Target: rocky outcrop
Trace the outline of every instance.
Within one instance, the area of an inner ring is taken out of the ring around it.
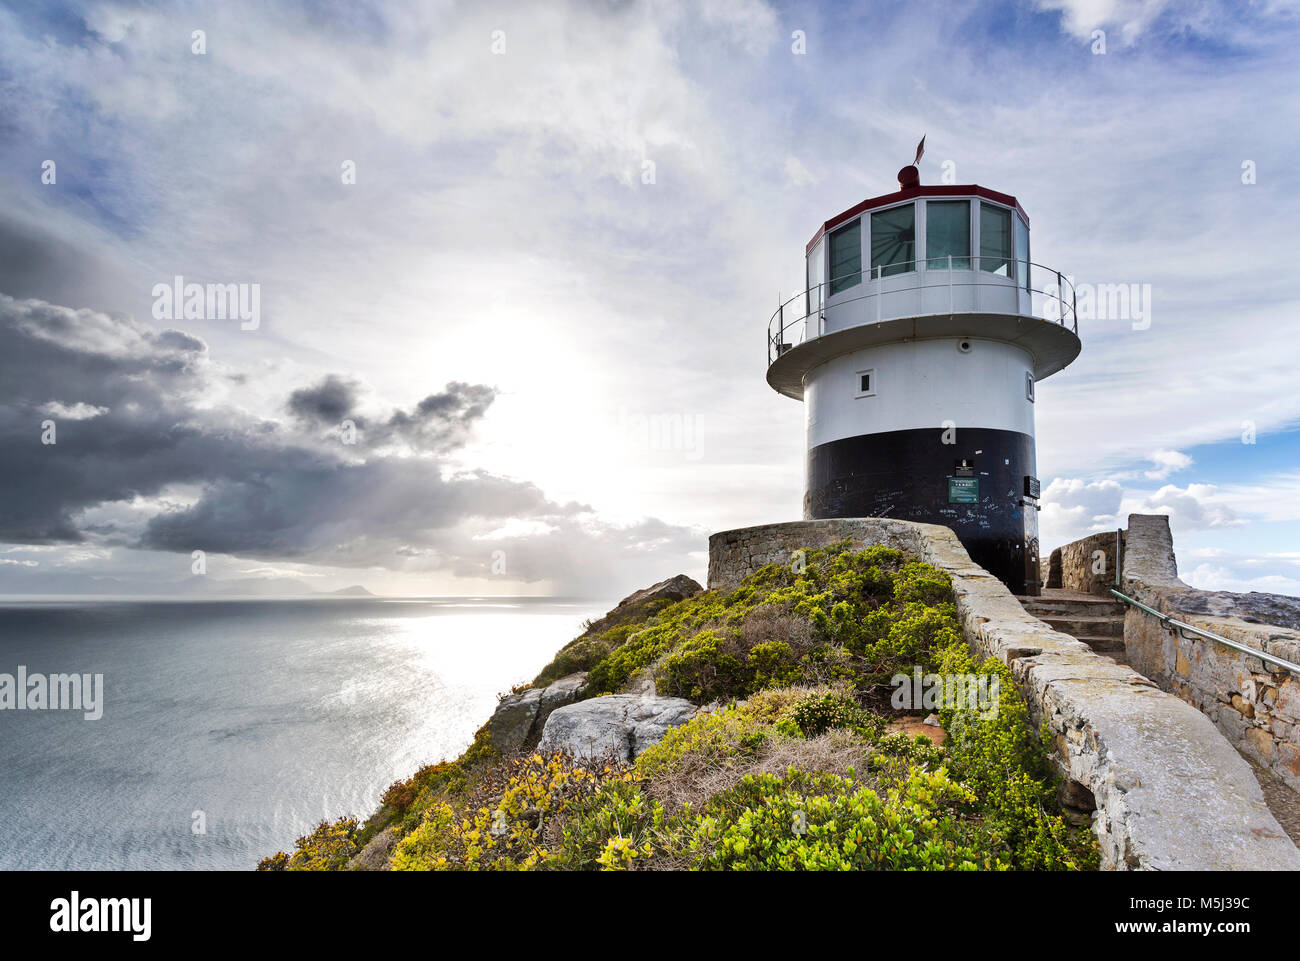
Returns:
[[[656,601],[676,602],[693,596],[703,590],[700,584],[687,575],[680,574],[628,595],[604,616],[591,624],[582,636],[602,633],[622,623],[643,618],[645,609]]]
[[[486,726],[492,747],[504,753],[512,753],[532,746],[538,739],[549,717],[556,709],[572,703],[580,696],[585,683],[586,673],[576,673],[560,679],[543,688],[532,688],[522,692],[508,695],[501,700]]]
[[[1230,592],[1193,590],[1182,593],[1177,599],[1176,611],[1186,614],[1200,614],[1214,617],[1235,618],[1250,624],[1263,624],[1300,632],[1300,598],[1263,592],[1234,593]]]
[[[663,598],[673,601],[685,599],[701,592],[703,588],[694,580],[683,573],[659,582],[647,588],[635,592],[622,600],[615,610],[647,601]]]
[[[694,596],[704,589],[688,575],[680,574],[628,595],[603,617],[588,626],[584,633],[564,647],[554,661],[538,675],[535,687],[503,697],[485,727],[494,748],[506,754],[532,748],[537,744],[553,712],[581,699],[585,685],[586,671],[576,671],[552,681],[553,675],[579,667],[588,667],[608,650],[599,650],[595,658],[572,654],[588,638],[596,638],[586,644],[600,643],[599,635],[619,625],[643,620],[664,606]],[[647,723],[646,732],[652,729],[651,719],[645,718],[635,723]]]
[[[625,625],[637,626],[672,604],[700,593],[702,589],[698,583],[686,575],[676,575],[626,597],[614,608],[601,618],[588,624],[584,632],[560,649],[551,663],[542,669],[534,680],[536,686],[544,686],[565,675],[591,669],[603,659],[624,639],[606,637],[608,632]]]
[[[607,758],[630,764],[647,747],[659,742],[670,728],[681,725],[700,713],[701,709],[685,699],[618,694],[595,698],[560,708],[552,712],[546,722],[539,747],[541,752],[562,751],[574,757],[594,760]]]

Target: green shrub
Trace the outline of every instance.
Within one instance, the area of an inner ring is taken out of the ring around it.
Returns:
[[[291,856],[281,851],[259,862],[257,871],[326,871],[342,869],[358,850],[356,842],[358,823],[354,817],[344,817],[336,821],[322,820],[309,834],[296,839],[294,852]]]
[[[505,764],[503,781],[489,783],[472,808],[459,816],[453,806],[440,800],[429,807],[420,825],[397,844],[391,865],[396,870],[530,870],[545,866],[552,855],[544,843],[550,824],[563,821],[577,803],[596,794],[606,779],[632,777],[625,770],[607,767],[602,770],[578,763],[558,752],[545,757],[539,754],[512,759]]]
[[[567,644],[533,681],[533,687],[543,687],[569,674],[588,671],[607,657],[642,626],[638,623],[623,623],[602,633],[577,638]]]
[[[883,719],[871,714],[849,697],[839,692],[829,692],[824,694],[805,697],[795,704],[788,715],[789,720],[802,736],[812,738],[835,728],[845,728],[874,739],[882,733],[885,723]]]
[[[657,680],[665,690],[700,702],[743,697],[765,688],[843,680],[865,687],[881,683],[906,662],[959,634],[947,574],[881,545],[851,552],[846,542],[802,553],[802,564],[764,566],[730,592],[705,592],[677,603],[664,602],[614,626],[600,625],[567,645],[535,679],[538,686],[577,670],[588,670],[588,693],[594,695],[617,691],[638,673],[658,663]],[[802,624],[807,639],[792,643]]]
[[[979,849],[959,812],[975,800],[968,790],[949,779],[943,769],[933,772],[913,771],[900,786],[889,790],[885,798],[849,778],[791,770],[784,779],[768,774],[746,776],[738,786],[716,798],[698,824],[694,847],[700,852],[698,867],[727,870],[780,870],[955,869],[1002,868],[1002,864]]]
[[[1053,869],[1096,869],[1100,857],[1094,836],[1085,828],[1072,828],[1057,812],[1056,787],[1060,780],[1050,761],[1051,742],[1030,725],[1027,705],[1014,686],[1009,668],[991,657],[978,670],[999,679],[999,701],[996,715],[983,719],[976,710],[941,711],[941,719],[948,736],[946,747],[953,773],[981,797],[992,843],[1002,849],[1016,868],[1036,870]],[[947,653],[945,669],[975,669],[968,649],[954,647]]]
[[[688,759],[715,764],[724,764],[730,759],[754,757],[767,741],[778,734],[776,726],[801,695],[797,692],[774,690],[759,693],[745,701],[695,718],[683,725],[669,730],[658,744],[652,745],[637,757],[634,768],[639,778],[653,778],[675,769]]]
[[[698,701],[706,701],[745,690],[753,674],[736,649],[736,645],[710,628],[700,632],[684,642],[665,660],[659,679],[665,693],[679,695]]]
[[[344,865],[376,830],[395,823],[400,837],[391,863],[395,869],[629,869],[690,866],[713,869],[1093,869],[1100,859],[1091,833],[1065,824],[1056,801],[1057,776],[1007,668],[995,660],[977,665],[964,640],[947,574],[884,546],[852,551],[838,544],[805,552],[801,564],[765,566],[729,592],[709,591],[680,602],[658,601],[599,622],[570,644],[537,676],[538,686],[577,670],[588,670],[588,695],[616,692],[653,668],[660,692],[727,705],[670,731],[629,768],[580,765],[561,755],[502,758],[482,730],[460,760],[425,767],[389,788],[380,811],[359,833],[352,819],[322,823],[289,854],[280,852],[258,865],[261,870],[329,869]],[[861,705],[880,703],[889,677],[916,668],[943,674],[983,674],[1000,682],[998,710],[986,719],[974,710],[940,712],[948,742],[940,748],[925,737],[886,732],[886,721]],[[803,759],[780,778],[766,772]],[[847,736],[809,741],[836,729]]]
[[[559,845],[546,859],[547,868],[625,870],[655,855],[669,840],[671,834],[666,813],[662,805],[645,797],[639,784],[619,778],[605,782],[595,797],[576,806],[563,831]]]

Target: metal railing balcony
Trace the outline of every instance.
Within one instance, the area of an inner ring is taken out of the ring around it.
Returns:
[[[1033,317],[1065,326],[1078,334],[1075,286],[1057,269],[1033,262],[1010,260],[1004,257],[949,256],[877,266],[829,280],[802,291],[782,303],[769,320],[767,342],[769,367],[779,356],[804,342],[843,329],[905,317],[938,316],[966,313],[997,313]],[[1056,283],[1056,287],[1035,288],[1030,282],[1040,276]]]

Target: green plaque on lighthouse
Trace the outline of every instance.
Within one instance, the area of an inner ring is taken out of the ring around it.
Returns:
[[[948,503],[960,503],[973,504],[978,503],[978,478],[970,477],[948,477]]]

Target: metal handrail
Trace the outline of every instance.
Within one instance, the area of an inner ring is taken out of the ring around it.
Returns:
[[[874,266],[825,281],[801,291],[780,304],[770,319],[768,327],[768,365],[790,347],[785,341],[785,331],[816,316],[824,322],[826,310],[862,300],[918,290],[948,287],[950,304],[952,287],[983,286],[1027,291],[1030,295],[1039,294],[1057,302],[1058,323],[1065,327],[1068,314],[1073,332],[1077,334],[1077,296],[1073,283],[1057,269],[1038,263],[999,256],[995,258],[975,255],[946,256],[947,266],[933,267],[927,266],[940,258],[927,258]],[[1057,279],[1057,287],[1052,291],[1025,286],[1020,278],[997,274],[977,267],[981,260],[995,260],[1000,265],[1013,265],[1018,272],[1023,264],[1028,269],[1036,268]],[[947,283],[922,283],[886,290],[880,289],[880,280],[909,273],[922,277],[930,271],[945,271]],[[829,303],[831,287],[855,276],[859,277],[864,290],[856,296],[838,299],[833,305]],[[815,295],[817,306],[785,320],[785,313],[790,306],[802,298],[807,305],[809,295]],[[1001,277],[1003,282],[973,280],[953,280],[953,271],[978,278],[983,275]],[[967,265],[954,267],[954,259]],[[875,287],[868,289],[866,283],[875,281]],[[880,300],[877,304],[878,320]]]
[[[1186,639],[1187,632],[1215,641],[1239,652],[1278,666],[1300,677],[1300,665],[1291,662],[1268,653],[1231,640],[1173,618],[1134,599],[1112,588],[1110,593],[1119,599],[1155,617],[1168,629],[1175,630]]]

